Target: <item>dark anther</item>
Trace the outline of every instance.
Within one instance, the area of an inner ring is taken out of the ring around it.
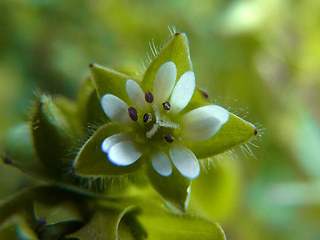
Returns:
[[[175,36],[177,36],[181,34],[182,33],[179,32],[175,33]]]
[[[164,135],[164,139],[169,143],[171,143],[175,140],[169,135]]]
[[[255,129],[255,135],[259,134],[258,133],[258,131],[256,127]]]
[[[161,104],[163,105],[163,107],[166,111],[170,111],[171,107],[172,106],[168,103],[170,102],[165,102]]]
[[[154,99],[154,98],[151,92],[147,91],[145,94],[145,99],[148,103],[152,103]]]
[[[89,66],[91,68],[95,65],[92,63],[90,63]]]
[[[145,115],[144,113],[143,120],[145,123],[148,123],[152,121],[152,115],[150,113],[146,113]]]
[[[7,156],[6,155],[3,159],[5,164],[12,164],[12,160]]]
[[[132,107],[130,107],[129,106],[128,111],[130,117],[133,121],[137,121],[138,119],[138,117],[136,109]]]

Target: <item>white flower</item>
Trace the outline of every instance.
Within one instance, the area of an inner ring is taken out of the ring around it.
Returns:
[[[153,92],[144,92],[138,83],[128,78],[126,84],[126,90],[131,102],[130,106],[119,98],[111,94],[105,94],[101,99],[101,104],[105,113],[111,120],[128,127],[127,131],[110,136],[103,141],[101,147],[103,152],[108,153],[108,159],[114,164],[118,166],[127,166],[132,164],[138,160],[144,154],[150,156],[152,165],[155,171],[164,176],[169,176],[172,172],[172,163],[183,176],[190,179],[196,178],[200,172],[200,165],[194,153],[187,148],[183,146],[183,142],[197,142],[207,140],[217,133],[222,126],[229,120],[229,112],[223,108],[215,105],[209,105],[198,108],[185,113],[180,113],[189,103],[193,95],[195,88],[195,76],[193,71],[188,71],[184,73],[176,83],[177,71],[175,64],[170,61],[163,64],[159,69],[154,80]]]

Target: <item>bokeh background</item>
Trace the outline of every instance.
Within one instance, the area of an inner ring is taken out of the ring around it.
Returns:
[[[208,91],[211,100],[255,124],[259,130],[259,136],[246,146],[236,149],[233,154],[217,158],[193,184],[190,210],[219,222],[225,231],[228,238],[237,240],[250,239],[320,239],[320,51],[320,0],[258,0],[254,1],[208,0],[147,1],[117,0],[0,0],[0,137],[4,135],[6,130],[18,122],[27,119],[35,91],[44,91],[54,95],[62,94],[74,98],[88,70],[89,63],[96,62],[102,65],[141,72],[143,63],[150,53],[149,42],[161,47],[169,35],[168,26],[187,33],[190,42],[191,56],[198,84]],[[0,163],[0,200],[26,186],[33,184],[33,180],[22,173]]]

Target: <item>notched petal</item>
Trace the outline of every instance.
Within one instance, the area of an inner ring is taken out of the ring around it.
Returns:
[[[132,141],[124,141],[116,144],[112,146],[108,152],[109,161],[118,166],[127,166],[132,164],[138,160],[142,155],[141,151],[137,148],[136,144]]]
[[[196,157],[193,153],[193,152],[186,148],[186,147],[176,144],[170,148],[169,153],[171,159],[173,163],[178,170],[183,176],[187,178],[192,179],[196,178],[200,173],[200,166],[198,161]]]
[[[128,105],[123,101],[119,98],[111,94],[105,94],[101,99],[101,105],[106,115],[112,120],[116,122],[121,123],[127,125],[131,123],[132,121],[129,116],[128,113]]]
[[[171,163],[169,159],[165,153],[158,151],[153,153],[152,153],[151,157],[152,163],[152,165],[155,171],[161,175],[166,177],[172,174],[172,168]]]
[[[155,101],[161,103],[167,100],[171,94],[175,84],[177,74],[177,70],[175,64],[171,61],[164,63],[159,69],[155,77],[153,89],[153,93]]]
[[[147,108],[147,104],[145,100],[145,95],[143,91],[139,85],[134,81],[130,79],[126,81],[126,90],[131,101],[134,104],[140,109],[145,109]]]
[[[184,109],[187,106],[191,99],[193,95],[195,88],[195,76],[193,71],[188,71],[183,74],[177,83],[172,93],[170,100],[171,106],[172,108],[172,112],[177,113]]]
[[[182,136],[184,140],[196,142],[207,140],[216,134],[224,124],[228,121],[229,117],[229,112],[225,109],[219,106],[215,105],[209,105],[207,106],[201,107],[193,110],[187,113],[183,116],[181,120],[182,132]]]
[[[101,147],[102,151],[106,153],[110,150],[111,147],[120,142],[130,139],[130,135],[127,133],[117,133],[119,134],[115,134],[107,138],[102,142]]]

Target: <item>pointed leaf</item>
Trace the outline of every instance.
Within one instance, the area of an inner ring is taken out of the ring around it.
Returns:
[[[153,168],[150,162],[147,169],[147,175],[153,187],[165,200],[171,206],[183,212],[187,210],[190,195],[191,185],[191,180],[184,177],[174,168],[171,175],[167,177],[162,176],[153,169]]]
[[[56,236],[56,238],[61,237],[67,234],[74,232],[80,228],[83,224],[84,220],[83,216],[85,212],[81,212],[79,208],[74,202],[70,201],[57,202],[39,201],[34,201],[34,214],[36,219],[40,223],[38,229],[41,238],[45,238],[47,236]]]
[[[176,82],[182,75],[182,74],[192,69],[192,65],[191,61],[190,56],[188,41],[186,34],[182,33],[176,33],[162,49],[161,49],[159,54],[155,57],[146,71],[143,78],[142,85],[145,91],[153,92],[153,85],[156,74],[160,67],[166,62],[171,61],[176,65],[177,71],[177,77]]]
[[[67,164],[65,160],[72,157],[70,154],[73,144],[77,141],[78,133],[77,129],[70,120],[69,115],[65,115],[55,102],[49,97],[41,94],[36,104],[36,107],[32,122],[33,126],[33,139],[35,148],[40,159],[44,164],[57,174],[61,174]]]
[[[91,73],[91,77],[93,81],[97,91],[99,99],[105,94],[112,94],[118,97],[124,101],[129,103],[129,98],[126,91],[125,92],[126,86],[126,82],[128,79],[132,79],[132,78],[126,75],[111,69],[100,66],[96,64],[91,64],[90,67]]]
[[[74,168],[76,174],[82,176],[117,176],[132,173],[138,169],[140,165],[140,161],[139,160],[133,164],[126,167],[117,166],[110,162],[107,156],[107,154],[102,151],[101,146],[102,142],[108,137],[121,132],[125,129],[114,123],[110,123],[104,125],[97,130],[87,141],[80,150],[73,164]]]
[[[200,159],[209,157],[226,151],[234,147],[242,144],[250,140],[256,135],[257,131],[255,127],[250,123],[242,119],[231,113],[229,119],[227,123],[223,125],[216,135],[205,141],[197,142],[186,142],[184,145],[188,148]]]
[[[44,202],[39,201],[35,201],[34,206],[34,210],[35,216],[38,220],[41,219],[45,219],[46,225],[53,225],[58,223],[74,221],[75,222],[82,222],[83,218],[80,212],[80,208],[79,210],[76,205],[70,201],[66,201],[57,203],[56,202],[52,204]]]

